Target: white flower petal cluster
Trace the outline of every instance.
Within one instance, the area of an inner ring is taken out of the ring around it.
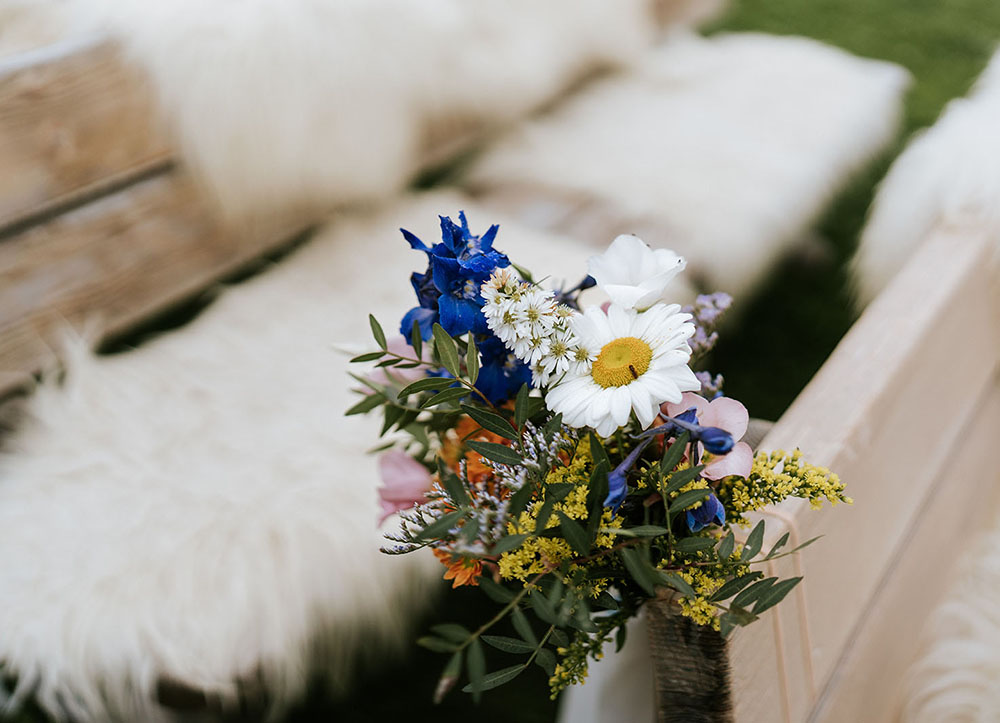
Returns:
[[[595,306],[573,319],[572,327],[582,347],[600,350],[588,369],[578,368],[547,391],[546,403],[550,411],[563,414],[563,422],[572,427],[593,427],[600,436],[607,437],[626,424],[633,411],[643,429],[652,424],[663,402],[679,401],[683,392],[700,390],[700,383],[688,365],[691,353],[687,341],[695,331],[689,314],[681,313],[679,305],[657,304],[643,312],[613,304],[605,312]]]
[[[521,281],[509,267],[496,270],[489,280],[482,285],[481,294],[485,301],[483,311],[490,329],[518,358],[528,364],[532,370],[534,387],[546,386],[552,380],[582,365],[589,366],[592,355],[580,347],[569,322],[575,314],[571,308],[556,303],[553,292]]]
[[[592,256],[588,261],[588,270],[599,286],[610,298],[612,302],[626,308],[633,308],[641,311],[650,307],[662,298],[664,290],[671,280],[686,267],[686,260],[669,249],[652,249],[635,235],[619,235],[604,254]]]

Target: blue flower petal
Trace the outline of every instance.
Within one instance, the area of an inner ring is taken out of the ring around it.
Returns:
[[[448,334],[454,337],[460,336],[471,331],[477,334],[486,334],[490,333],[486,320],[478,303],[474,301],[450,296],[442,295],[439,300],[440,324]]]
[[[419,306],[413,308],[404,315],[400,327],[400,332],[405,339],[411,344],[410,339],[412,332],[413,323],[416,319],[419,325],[422,339],[426,341],[430,339],[432,335],[433,324],[438,321],[438,311],[434,309],[430,309]]]

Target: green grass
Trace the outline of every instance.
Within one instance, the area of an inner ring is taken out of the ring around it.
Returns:
[[[911,132],[933,123],[948,100],[965,94],[990,57],[1000,37],[1000,3],[991,0],[732,0],[731,11],[710,31],[755,31],[808,36],[835,45],[858,55],[892,61],[909,69],[915,81],[908,95],[900,140],[842,193],[817,226],[818,233],[829,242],[832,252],[824,264],[789,258],[745,307],[738,324],[727,332],[713,358],[714,366],[727,377],[727,393],[744,401],[754,416],[776,419],[819,368],[854,320],[847,290],[846,262],[852,254],[876,185]]]

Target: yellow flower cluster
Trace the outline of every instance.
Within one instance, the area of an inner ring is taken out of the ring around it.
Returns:
[[[684,598],[679,598],[680,613],[702,626],[711,626],[715,629],[719,630],[719,620],[716,614],[717,608],[708,599],[724,585],[728,576],[716,577],[709,569],[691,567],[687,570],[678,572],[679,576],[692,586],[697,595],[694,599]]]
[[[748,478],[728,477],[721,481],[717,494],[728,510],[735,513],[733,523],[745,522],[742,513],[757,510],[790,497],[799,497],[809,500],[812,508],[820,508],[824,499],[834,504],[841,502],[851,504],[852,500],[844,495],[845,486],[836,474],[831,473],[829,469],[807,463],[802,458],[801,452],[797,449],[790,454],[780,450],[770,453],[758,452],[754,460],[752,471]]]
[[[574,559],[577,555],[566,540],[556,537],[541,537],[531,536],[517,548],[502,555],[498,562],[500,576],[505,579],[515,579],[526,582],[530,577],[548,570],[564,561]],[[576,487],[552,508],[552,512],[545,524],[545,530],[559,526],[559,517],[554,513],[561,512],[575,520],[586,523],[588,517],[587,500],[589,478],[593,460],[590,453],[588,440],[584,439],[579,444],[570,464],[553,468],[548,474],[545,481],[545,485],[572,484]],[[508,534],[531,533],[535,528],[542,505],[536,502],[530,509],[521,513],[517,520],[509,521],[507,529]],[[601,526],[608,528],[621,528],[624,519],[615,515],[608,509],[604,509]],[[595,548],[605,549],[613,547],[616,541],[616,535],[606,533],[596,536]],[[592,583],[591,595],[596,596],[607,586],[606,580]],[[581,567],[573,565],[571,571]]]

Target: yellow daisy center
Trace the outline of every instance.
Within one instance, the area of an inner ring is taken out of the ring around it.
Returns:
[[[592,366],[591,374],[596,383],[605,388],[623,386],[633,382],[648,370],[652,355],[652,350],[643,340],[633,337],[623,337],[613,340],[604,346]]]

